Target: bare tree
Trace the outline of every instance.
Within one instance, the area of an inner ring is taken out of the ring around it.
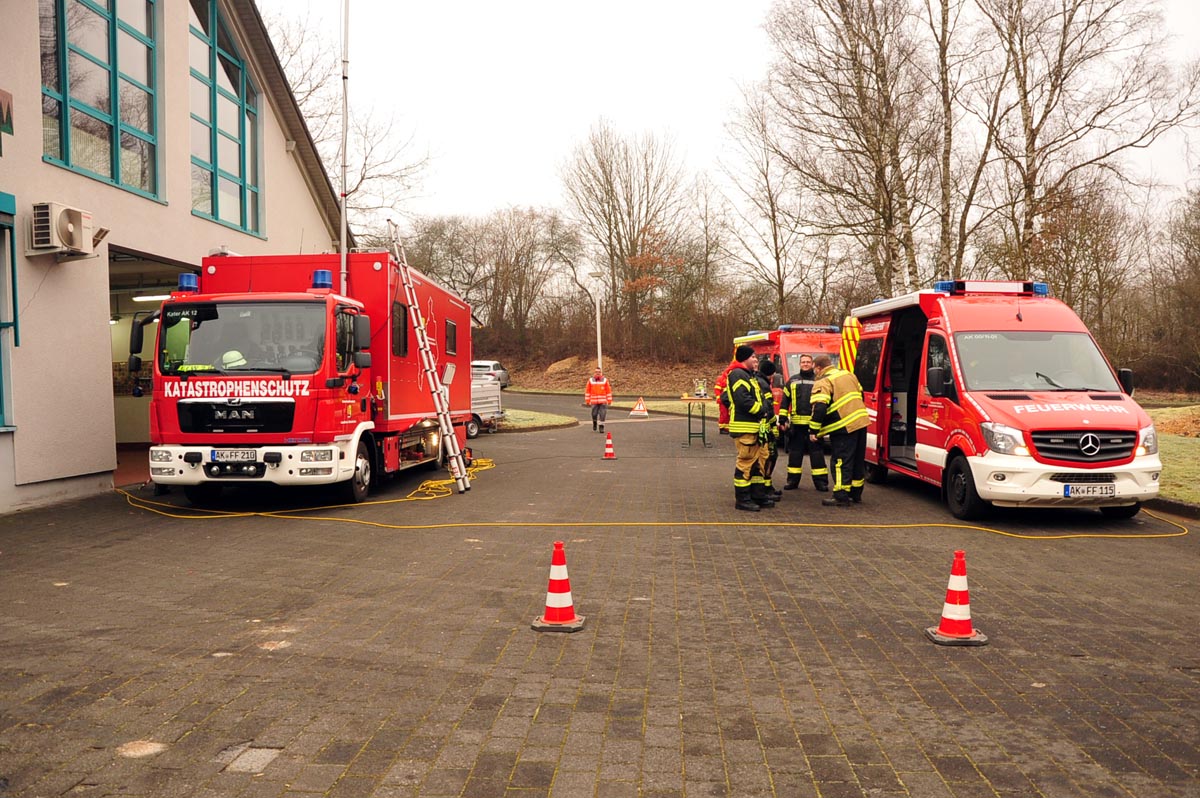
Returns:
[[[739,162],[725,167],[737,193],[733,220],[727,235],[726,254],[742,267],[742,273],[770,289],[778,322],[788,318],[788,300],[807,283],[810,276],[803,250],[805,239],[801,202],[802,190],[795,172],[788,168],[774,139],[767,97],[757,90],[747,90],[743,95],[745,106],[729,128],[737,148]]]
[[[646,321],[644,311],[661,284],[648,272],[652,261],[645,259],[653,247],[660,253],[672,255],[686,205],[681,168],[669,143],[648,134],[632,139],[621,138],[606,122],[599,123],[563,166],[562,174],[566,195],[588,239],[597,249],[609,282],[609,297],[618,322],[616,344],[625,345],[641,340]]]
[[[386,240],[386,219],[396,216],[402,200],[416,189],[429,160],[427,154],[414,155],[411,136],[402,134],[393,116],[370,110],[364,113],[351,112],[347,125],[346,168],[347,220],[359,235]],[[307,18],[298,20],[270,14],[265,20],[281,64],[327,171],[339,184],[342,166],[340,61],[329,54],[340,52],[322,26],[310,23]]]
[[[767,26],[778,55],[769,89],[782,123],[779,153],[823,206],[821,216],[812,220],[827,233],[853,236],[873,265],[876,283],[884,293],[919,282],[914,228],[918,214],[917,204],[931,147],[930,115],[917,62],[917,47],[910,30],[915,15],[906,1],[879,3],[868,0],[789,0],[776,6]]]
[[[1134,149],[1146,147],[1167,131],[1197,117],[1197,71],[1193,66],[1177,81],[1167,67],[1160,17],[1154,6],[1132,0],[976,0],[1009,64],[1002,87],[1005,103],[993,137],[1004,164],[1004,202],[1015,262],[1023,263],[1036,238],[1040,221],[1054,210],[1055,200],[1068,194],[1063,189],[1084,174],[1102,169],[1121,177],[1126,176],[1118,157]]]

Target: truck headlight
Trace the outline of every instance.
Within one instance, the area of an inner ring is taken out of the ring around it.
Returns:
[[[150,451],[150,462],[159,463],[168,463],[172,461],[171,451],[164,449],[152,449]]]
[[[1158,443],[1156,430],[1153,424],[1143,428],[1139,432],[1139,438],[1140,442],[1136,452],[1137,456],[1156,454],[1158,453]]]
[[[1023,431],[1006,425],[989,422],[981,423],[981,429],[988,448],[998,453],[1011,455],[1030,456],[1029,448],[1024,444]]]
[[[303,450],[301,453],[301,462],[324,462],[333,460],[333,451],[330,449],[318,449],[314,450]]]

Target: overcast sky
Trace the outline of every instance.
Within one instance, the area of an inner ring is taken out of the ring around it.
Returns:
[[[770,57],[762,25],[772,0],[606,0],[602,3],[573,0],[350,0],[350,105],[396,112],[397,127],[412,133],[414,148],[432,158],[420,193],[404,210],[417,214],[481,214],[510,206],[561,206],[559,168],[601,117],[626,134],[649,132],[673,139],[678,153],[692,170],[716,172],[725,139],[724,127],[738,101],[740,87],[763,77]],[[338,51],[330,56],[340,60],[342,0],[257,0],[264,14],[276,13],[327,26]],[[1178,56],[1200,57],[1200,0],[1165,0],[1162,5]],[[1178,138],[1159,148],[1151,167],[1160,179],[1171,180],[1200,164],[1200,153],[1189,156]]]

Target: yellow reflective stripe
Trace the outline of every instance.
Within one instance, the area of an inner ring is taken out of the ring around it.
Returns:
[[[858,419],[865,419],[869,417],[865,408],[862,408],[851,413],[847,416],[829,425],[822,427],[820,434],[824,435],[844,428],[851,422]]]
[[[729,421],[728,428],[731,434],[735,433],[742,434],[757,434],[759,428],[757,421]]]
[[[836,400],[835,402],[831,403],[828,409],[830,411],[836,411],[847,403],[855,399],[862,401],[862,396],[860,392],[849,392]]]
[[[734,482],[735,488],[747,488],[751,486],[751,481],[744,479],[740,479],[735,477]]]

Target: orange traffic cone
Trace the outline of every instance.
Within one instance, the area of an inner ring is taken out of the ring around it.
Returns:
[[[611,431],[610,433],[606,433],[606,444],[603,459],[610,460],[617,459],[613,446]]]
[[[987,636],[972,627],[969,603],[969,594],[964,551],[958,549],[955,553],[940,624],[937,628],[931,627],[925,629],[925,634],[934,642],[940,645],[978,646],[988,643]]]
[[[572,595],[569,582],[564,545],[562,541],[555,541],[547,591],[544,615],[533,620],[531,628],[537,631],[575,632],[583,628],[585,617],[574,614]]]

